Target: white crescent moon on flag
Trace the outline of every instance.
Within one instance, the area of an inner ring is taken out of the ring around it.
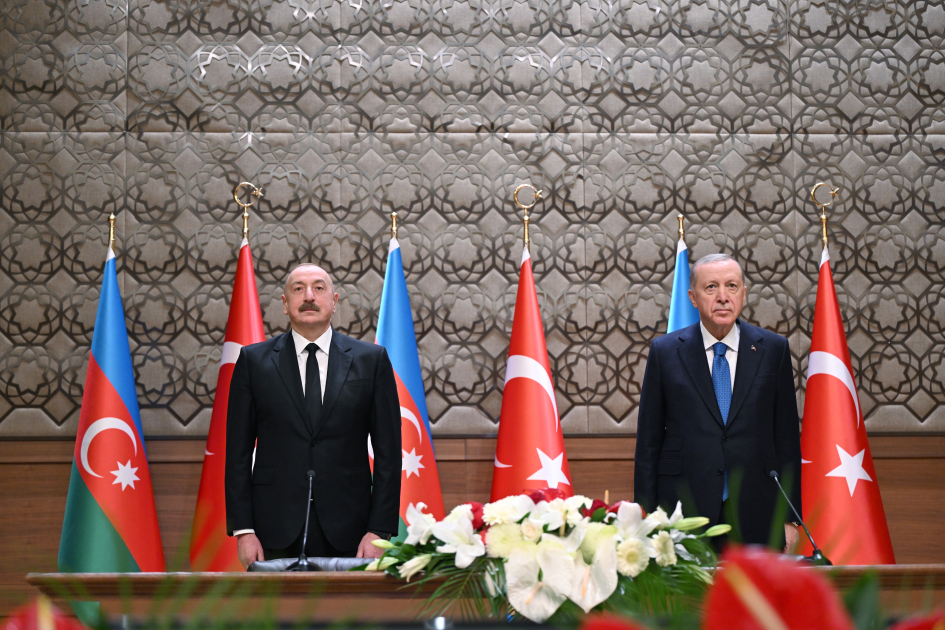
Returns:
[[[540,385],[545,391],[553,407],[555,420],[555,427],[557,433],[559,421],[555,397],[552,383],[544,367],[537,361],[529,357],[522,355],[513,355],[508,359],[505,383],[507,385],[513,378],[526,378],[534,381]]]
[[[369,434],[367,441],[367,446],[369,457],[372,461],[374,458],[374,454],[373,447],[371,439],[371,437]]]
[[[844,362],[838,357],[832,354],[821,351],[815,351],[810,354],[807,376],[808,382],[812,376],[820,374],[832,376],[840,380],[847,388],[852,396],[856,411],[857,428],[859,426],[860,418],[860,411],[854,382],[849,370]]]
[[[90,425],[88,429],[84,434],[80,450],[80,458],[82,466],[90,475],[101,478],[101,476],[93,471],[90,467],[88,461],[88,450],[91,443],[96,436],[103,431],[111,429],[120,430],[126,433],[131,439],[136,456],[137,452],[137,445],[134,433],[127,423],[117,418],[111,417],[98,419]]]
[[[494,459],[494,466],[498,468],[508,468],[513,466],[511,465],[503,464],[498,460],[497,455],[496,455]]]
[[[410,410],[406,408],[401,406],[400,408],[401,418],[407,420],[412,423],[415,427],[418,433],[420,444],[423,440],[423,432],[420,426],[419,420]]]

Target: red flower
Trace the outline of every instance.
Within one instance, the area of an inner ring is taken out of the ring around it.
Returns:
[[[557,498],[564,499],[568,497],[564,492],[558,489],[546,488],[531,491],[528,495],[535,503],[537,503],[542,500],[550,502]]]
[[[478,530],[484,525],[483,516],[483,504],[478,502],[470,502],[466,504],[471,506],[473,518],[472,523],[474,531]]]
[[[592,517],[595,512],[599,509],[603,508],[608,511],[609,506],[603,501],[598,499],[594,499],[590,508],[581,508],[581,512],[582,516],[587,517]]]
[[[945,627],[945,612],[937,612],[928,617],[915,618],[904,621],[892,626],[891,630],[936,630]]]

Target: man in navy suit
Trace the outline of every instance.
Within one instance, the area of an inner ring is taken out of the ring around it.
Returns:
[[[692,511],[710,519],[711,526],[724,521],[733,526],[733,537],[746,543],[783,545],[791,553],[798,541],[798,530],[792,513],[777,511],[779,491],[769,472],[778,471],[796,509],[801,510],[799,422],[789,340],[738,319],[748,293],[741,267],[732,257],[720,253],[699,258],[692,270],[689,295],[700,316],[700,322],[654,340],[650,348],[640,400],[635,461],[634,499],[650,512],[660,505],[669,512],[681,499],[688,517]]]
[[[350,338],[332,329],[329,323],[339,301],[329,275],[317,265],[298,265],[288,276],[282,301],[292,329],[267,341],[242,347],[233,372],[228,403],[225,490],[228,534],[238,537],[238,557],[245,567],[254,561],[298,556],[302,546],[308,491],[307,470],[315,472],[305,553],[310,557],[341,556],[377,557],[383,552],[371,543],[378,538],[388,539],[398,531],[401,476],[401,437],[399,405],[393,368],[384,347]],[[373,478],[369,462],[368,435],[374,449]]]

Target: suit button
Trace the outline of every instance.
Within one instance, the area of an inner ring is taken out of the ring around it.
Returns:
[[[728,437],[727,435],[723,435],[722,441],[725,442],[727,442],[729,438]]]
[[[312,443],[311,441],[311,446],[316,446],[316,441],[313,439]]]
[[[724,474],[724,470],[722,469],[717,470],[717,476],[722,476]]]

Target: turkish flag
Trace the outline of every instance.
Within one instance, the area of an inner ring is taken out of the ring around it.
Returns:
[[[195,513],[190,546],[191,567],[195,571],[243,571],[238,559],[236,538],[227,536],[224,487],[226,443],[226,426],[230,381],[242,346],[265,341],[265,334],[249,243],[244,238],[239,251],[236,274],[224,342]]]
[[[491,501],[546,487],[560,490],[566,497],[574,494],[555,398],[553,383],[529,253],[526,246],[523,253],[506,373],[493,475]]]
[[[836,565],[894,564],[895,560],[873,463],[862,411],[860,407],[840,309],[825,247],[822,255],[808,371],[801,440],[802,462],[802,497],[804,517],[814,539],[828,558]],[[813,548],[802,536],[801,553],[809,554]]]

